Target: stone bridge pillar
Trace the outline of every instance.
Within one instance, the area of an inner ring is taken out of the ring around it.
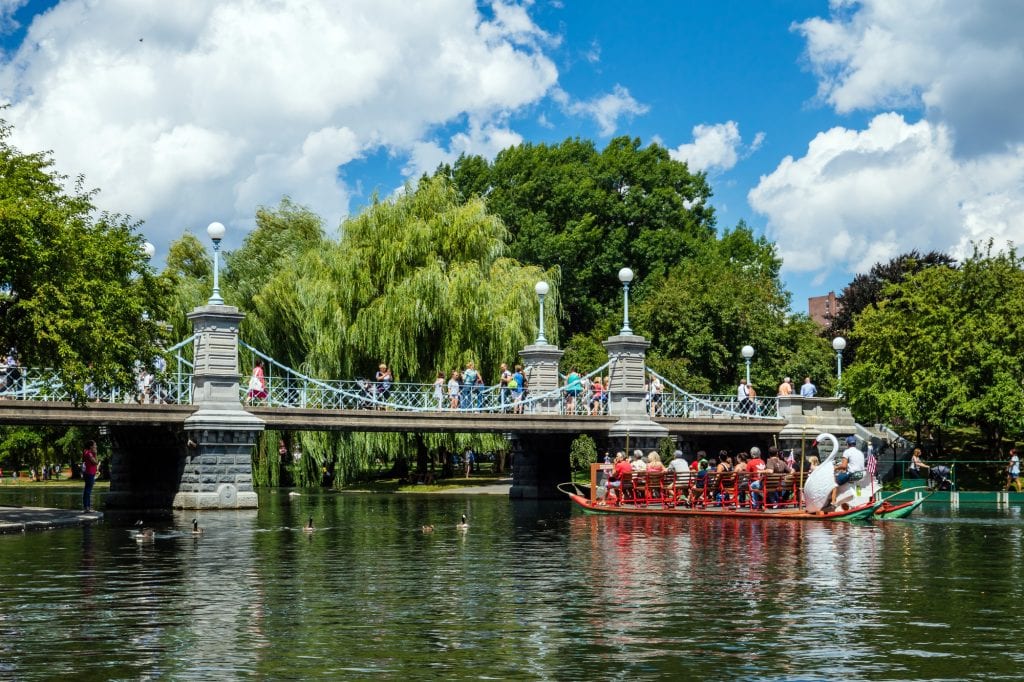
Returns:
[[[199,408],[184,422],[188,439],[180,482],[172,503],[173,508],[196,509],[230,509],[255,508],[259,505],[252,483],[252,451],[258,436],[264,427],[264,421],[245,411],[240,401],[238,351],[238,328],[245,315],[233,306],[210,304],[196,308],[189,315],[195,332],[193,404]]]
[[[569,448],[572,439],[562,435],[511,433],[513,482],[509,497],[516,499],[537,499],[552,498],[558,495],[556,485],[569,480]],[[554,391],[560,386],[558,364],[563,354],[562,350],[552,344],[536,343],[526,347],[520,351],[529,392],[534,396]],[[557,395],[532,404],[529,409],[535,412],[559,413],[561,401]]]
[[[609,414],[619,419],[609,430],[609,445],[616,450],[631,450],[639,448],[645,451],[656,449],[660,440],[668,435],[668,429],[651,420],[647,412],[645,400],[645,378],[646,374],[645,353],[650,344],[644,337],[632,334],[620,334],[609,338],[603,343],[609,354],[610,393]]]
[[[559,362],[564,352],[556,346],[545,343],[537,343],[524,347],[520,352],[524,365],[524,375],[527,381],[530,394],[538,395],[554,391],[560,386],[559,367]],[[546,412],[559,413],[561,404],[560,397],[557,396],[532,404],[531,409],[537,412]]]

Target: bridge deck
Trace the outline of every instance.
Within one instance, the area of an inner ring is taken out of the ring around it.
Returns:
[[[406,412],[375,410],[326,410],[278,407],[247,407],[250,413],[264,420],[268,429],[288,431],[419,432],[500,433],[510,432],[531,433],[574,433],[605,434],[616,421],[614,416],[582,416],[539,413],[516,414],[440,412]],[[194,406],[121,403],[93,403],[77,406],[69,402],[37,402],[0,400],[0,424],[21,425],[101,425],[116,426],[147,425],[180,425],[197,410]],[[656,421],[674,435],[749,434],[777,434],[785,427],[785,422],[722,417],[710,418],[660,418]]]

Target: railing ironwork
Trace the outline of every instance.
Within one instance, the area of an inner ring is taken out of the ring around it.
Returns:
[[[648,367],[647,372],[652,376],[657,377],[666,389],[660,395],[660,399],[648,389],[647,400],[649,410],[654,409],[653,417],[718,418],[732,418],[758,420],[780,420],[778,397],[755,397],[742,401],[735,395],[691,394]]]

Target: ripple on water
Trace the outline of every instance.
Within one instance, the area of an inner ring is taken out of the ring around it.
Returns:
[[[178,515],[152,524],[164,537],[140,547],[129,535],[134,520],[0,539],[0,676],[37,680],[55,677],[207,679],[214,677],[324,678],[392,677],[574,679],[585,677],[768,679],[948,679],[954,669],[967,678],[1012,679],[1022,663],[1015,641],[1024,621],[1017,612],[1024,551],[1019,516],[945,514],[878,526],[713,519],[604,518],[573,513],[565,504],[513,504],[501,498],[430,498],[341,495],[268,496],[258,513],[203,513],[201,539],[186,534],[192,515]],[[464,512],[471,519],[469,532],[457,532],[454,524]],[[313,535],[300,532],[311,514],[318,529]]]

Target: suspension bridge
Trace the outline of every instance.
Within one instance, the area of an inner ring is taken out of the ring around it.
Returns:
[[[76,393],[88,397],[84,405],[71,402],[76,392],[63,384],[57,371],[22,366],[0,386],[0,423],[31,425],[94,425],[109,434],[112,445],[111,488],[105,499],[107,506],[161,508],[256,508],[258,496],[252,485],[252,452],[261,431],[325,431],[493,433],[507,437],[514,459],[512,497],[549,497],[557,483],[568,479],[568,451],[574,437],[586,432],[606,448],[655,448],[667,435],[686,450],[778,445],[813,437],[819,430],[850,434],[856,425],[838,400],[768,397],[741,401],[734,395],[691,394],[645,365],[646,339],[625,331],[604,341],[609,361],[570,383],[558,372],[562,351],[542,339],[520,350],[526,386],[512,389],[498,385],[458,385],[453,393],[446,385],[313,376],[288,366],[239,338],[238,331],[243,314],[234,307],[212,302],[189,313],[195,334],[163,352],[153,373],[138,365],[139,385],[128,389],[109,389],[87,384]],[[254,393],[243,379],[258,360],[263,366],[262,386]],[[600,379],[601,391],[591,388]]]

